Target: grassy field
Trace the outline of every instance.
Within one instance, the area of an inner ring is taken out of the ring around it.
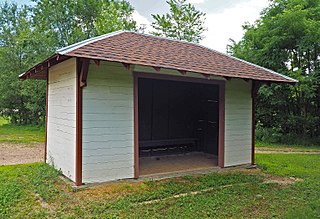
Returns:
[[[3,142],[27,143],[45,142],[45,128],[41,126],[42,127],[32,126],[21,126],[9,124],[8,121],[1,117],[0,118],[0,143]]]
[[[231,171],[227,172],[177,178],[159,181],[131,182],[123,182],[74,191],[59,178],[59,173],[49,166],[40,163],[27,165],[4,166],[0,167],[0,218],[41,218],[45,217],[50,218],[164,218],[246,218],[320,218],[320,155],[299,155],[261,154],[257,156],[257,161],[262,170]],[[265,183],[267,179],[274,178],[280,180],[292,180],[288,177],[300,178],[299,182],[287,185],[274,182]]]

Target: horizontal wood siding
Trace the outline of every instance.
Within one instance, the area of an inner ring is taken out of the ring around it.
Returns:
[[[109,181],[112,180],[134,177],[134,144],[133,103],[133,80],[132,73],[121,64],[109,62],[101,62],[99,67],[91,61],[87,81],[87,86],[83,88],[83,171],[82,171],[84,183]]]
[[[251,83],[240,79],[232,79],[226,83],[226,89],[225,96],[226,94],[225,105],[225,166],[231,166],[251,163],[251,140],[252,130],[251,126],[252,120],[252,114]]]
[[[74,181],[75,179],[75,147],[76,125],[76,110],[75,106],[76,100],[76,59],[70,59],[54,66],[49,69],[48,94],[48,116],[47,139],[47,151],[46,162],[52,164],[57,169],[61,170],[63,174]]]

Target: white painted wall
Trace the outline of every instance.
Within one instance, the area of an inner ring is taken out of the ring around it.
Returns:
[[[48,108],[47,153],[46,162],[54,165],[56,169],[60,169],[64,175],[75,181],[75,150],[76,128],[76,60],[73,58],[49,68],[48,95]]]
[[[87,85],[83,90],[83,171],[82,171],[84,183],[109,181],[112,180],[134,177],[134,118],[133,79],[132,72],[126,70],[122,64],[110,62],[101,62],[99,67],[91,61],[87,81]]]
[[[225,100],[225,166],[231,166],[251,163],[251,156],[252,116],[252,108],[251,87],[251,83],[245,81],[241,79],[232,79],[226,83]]]
[[[132,72],[125,69],[122,64],[110,62],[103,62],[98,66],[92,62],[89,67],[88,84],[83,90],[83,162],[82,171],[84,183],[107,181],[134,177],[134,118],[133,81]],[[61,169],[64,175],[75,181],[76,103],[76,59],[71,59],[54,66],[49,70],[48,109],[47,162],[53,164],[57,169]],[[226,82],[225,119],[225,166],[230,166],[251,163],[251,99],[251,84],[239,79],[233,79]],[[135,71],[156,73],[154,69],[141,66],[135,66]],[[177,71],[162,69],[160,73],[181,76]],[[203,77],[189,72],[187,77]]]

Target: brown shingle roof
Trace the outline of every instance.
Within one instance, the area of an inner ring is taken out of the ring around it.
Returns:
[[[57,51],[58,54],[70,57],[79,57],[100,60],[112,61],[130,64],[137,64],[147,66],[159,67],[199,73],[217,76],[232,77],[265,81],[283,82],[292,83],[297,82],[296,80],[264,68],[230,56],[221,53],[202,46],[192,43],[147,35],[131,32],[126,32],[120,31],[87,40],[64,48]],[[22,77],[28,73],[27,71]]]

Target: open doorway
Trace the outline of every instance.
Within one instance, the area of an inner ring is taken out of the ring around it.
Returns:
[[[142,78],[138,78],[138,101],[139,163],[139,171],[141,176],[181,171],[185,171],[211,168],[218,165],[219,117],[219,86],[214,84],[208,84],[157,79]]]

